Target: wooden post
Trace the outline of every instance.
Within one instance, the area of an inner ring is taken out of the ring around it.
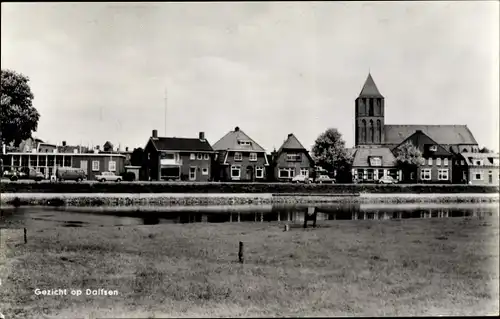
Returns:
[[[238,253],[239,261],[240,263],[244,263],[244,249],[243,242],[240,241],[239,244],[239,255]]]
[[[284,229],[285,233],[287,231],[289,231],[289,225],[287,224],[286,223]]]
[[[260,222],[263,222],[264,221],[264,217],[263,213],[261,213],[260,218]]]
[[[27,244],[27,230],[28,229],[24,228],[24,243]]]
[[[232,222],[232,213],[230,213],[230,222]]]
[[[280,222],[280,212],[278,212],[277,217],[277,221]]]

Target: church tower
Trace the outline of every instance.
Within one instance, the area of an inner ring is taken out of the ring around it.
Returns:
[[[385,108],[384,98],[379,92],[371,75],[369,74],[359,95],[355,102],[355,147],[380,147],[384,142],[384,106]]]

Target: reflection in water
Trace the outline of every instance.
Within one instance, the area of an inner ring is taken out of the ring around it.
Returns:
[[[308,224],[329,220],[375,220],[423,218],[478,217],[491,216],[498,213],[498,207],[497,203],[485,204],[383,204],[337,203],[336,204],[300,205],[288,205],[284,204],[270,205],[206,206],[195,206],[184,207],[180,206],[154,207],[88,207],[36,207],[2,208],[0,218],[0,227],[60,226],[65,227],[83,227],[93,225],[103,226],[150,225],[169,223],[215,223],[238,222],[273,222],[306,223],[306,218]]]

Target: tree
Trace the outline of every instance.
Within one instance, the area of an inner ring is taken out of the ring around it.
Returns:
[[[34,108],[32,104],[34,97],[29,85],[29,77],[11,70],[1,70],[1,98],[0,121],[0,138],[3,143],[8,144],[13,143],[16,147],[24,140],[31,137],[33,132],[37,130],[38,123],[40,116],[39,112]]]
[[[143,149],[139,147],[134,149],[131,155],[131,159],[130,159],[132,167],[133,166],[143,166],[144,158],[144,151]]]
[[[353,158],[345,146],[345,142],[342,137],[341,133],[335,128],[330,128],[317,137],[312,149],[313,157],[317,165],[318,165],[330,172],[337,171],[337,179],[344,180],[351,180],[350,175],[350,170]]]
[[[395,154],[399,165],[400,165],[404,172],[411,173],[409,174],[404,174],[403,172],[403,177],[405,180],[409,180],[408,176],[412,173],[416,174],[419,166],[423,165],[425,161],[420,150],[410,142],[406,142],[406,143],[402,145],[396,150]]]

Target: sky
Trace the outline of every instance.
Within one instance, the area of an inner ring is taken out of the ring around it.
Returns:
[[[354,103],[370,71],[385,100],[385,124],[467,124],[480,145],[499,150],[499,1],[423,2],[402,2],[315,2],[103,3],[1,3],[1,67],[23,73],[30,78],[30,84],[35,97],[34,104],[41,116],[35,136],[51,143],[102,145],[109,140],[116,146],[144,147],[154,128],[160,136],[197,137],[201,130],[212,145],[237,126],[268,151],[279,148],[289,133],[294,133],[306,148],[310,149],[318,135],[328,128],[338,128],[349,147],[354,144]]]

